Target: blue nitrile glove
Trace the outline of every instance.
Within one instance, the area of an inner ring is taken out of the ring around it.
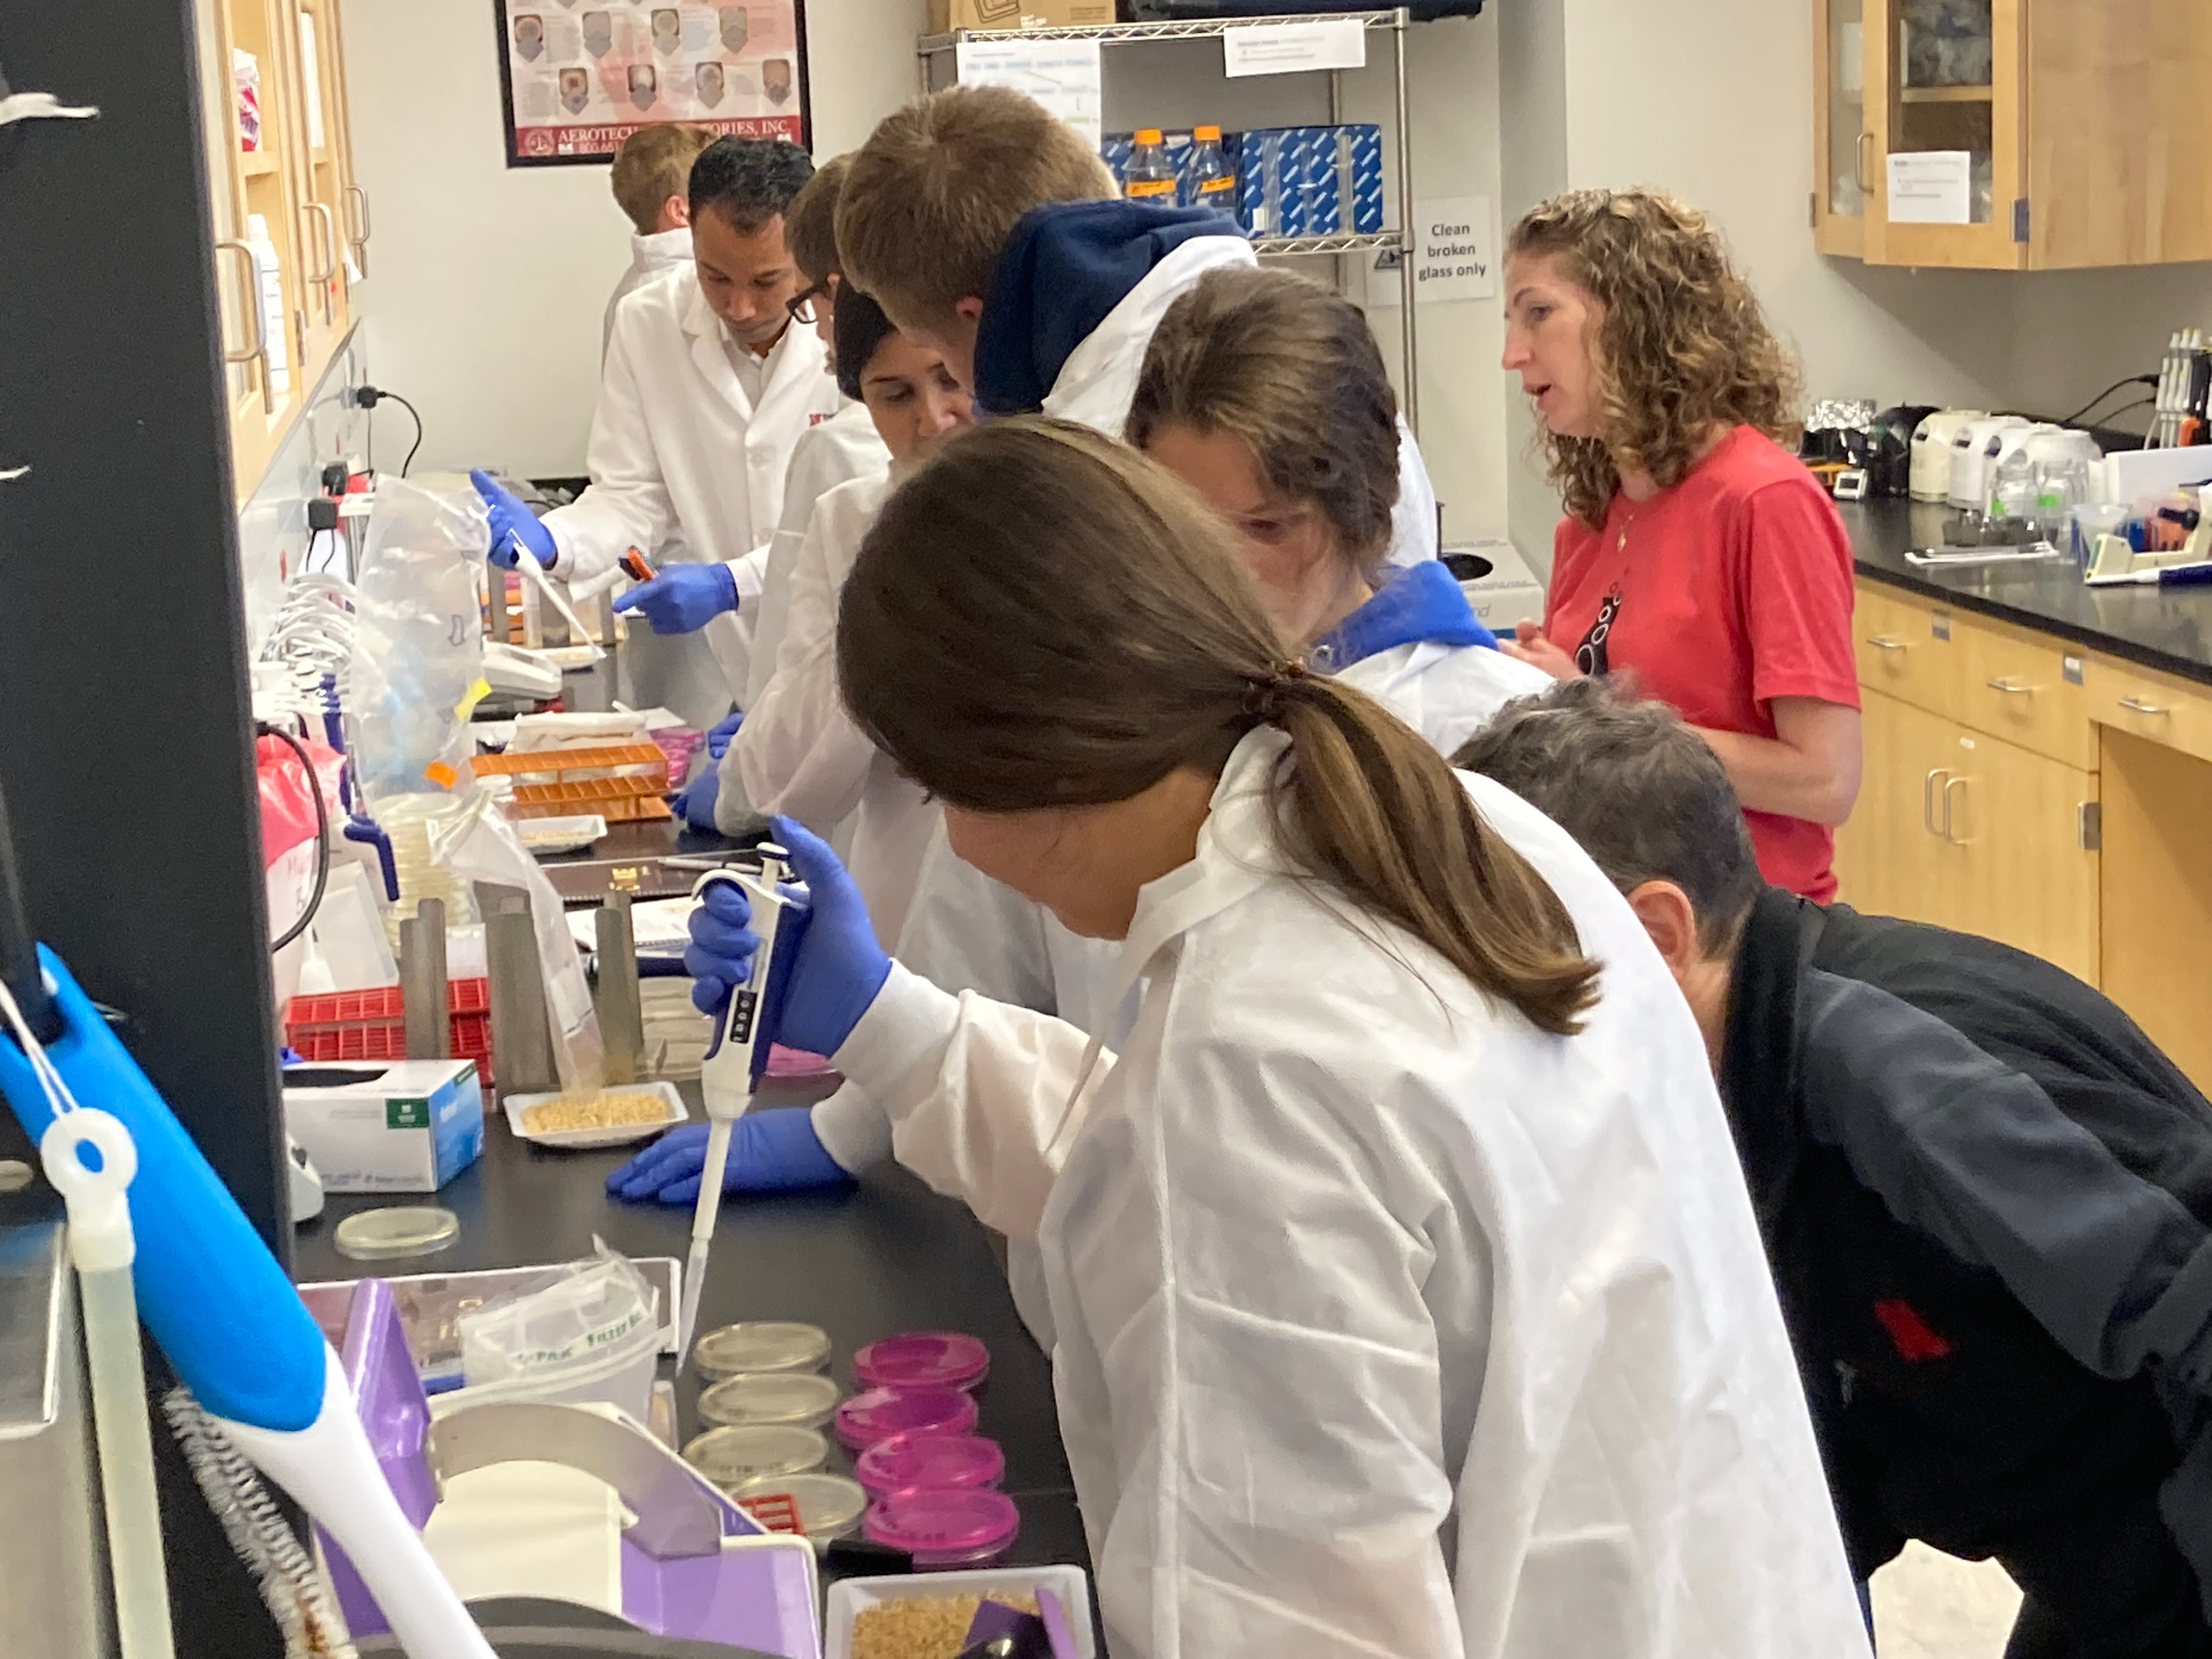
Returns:
[[[795,821],[780,816],[771,820],[769,838],[788,850],[794,872],[809,888],[812,912],[792,966],[776,1041],[812,1054],[834,1055],[872,1003],[890,974],[890,961],[879,945],[860,893],[830,848]],[[742,891],[729,883],[712,885],[690,920],[690,945],[684,953],[684,969],[694,977],[694,1004],[710,1015],[718,1012],[735,985],[747,982],[759,941],[750,927],[749,906]]]
[[[811,1126],[811,1109],[794,1108],[749,1112],[733,1125],[724,1180],[725,1193],[763,1193],[810,1189],[852,1182],[855,1177],[828,1152]],[[626,1200],[690,1206],[697,1199],[709,1125],[699,1122],[673,1130],[610,1175],[605,1184],[610,1194]]]
[[[706,750],[711,758],[720,761],[726,752],[744,719],[743,711],[735,711],[710,728],[706,735]]]
[[[550,532],[521,500],[479,469],[471,471],[470,478],[488,507],[490,521],[490,562],[505,569],[516,566],[518,544],[530,551],[542,567],[550,568],[556,560],[557,550]]]
[[[719,614],[738,609],[738,599],[734,574],[726,563],[672,563],[646,582],[627,591],[613,602],[617,611],[641,611],[655,634],[677,635],[697,630]]]
[[[719,792],[719,763],[711,757],[684,790],[675,796],[671,802],[672,809],[694,829],[713,833],[717,830],[714,811]]]

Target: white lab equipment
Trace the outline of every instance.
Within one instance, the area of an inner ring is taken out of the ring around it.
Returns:
[[[1948,499],[1954,509],[1979,516],[1987,507],[1990,471],[1996,456],[1990,441],[2005,431],[2033,424],[2024,417],[2014,416],[1990,416],[1974,420],[1961,427],[1954,437]]]
[[[735,988],[714,1023],[714,1035],[702,1066],[701,1086],[709,1125],[684,1283],[690,1292],[682,1299],[678,1328],[679,1365],[688,1358],[703,1290],[712,1234],[720,1206],[732,1127],[750,1106],[773,1041],[780,944],[787,963],[805,919],[805,898],[788,889],[788,853],[770,842],[761,844],[759,875],[731,870],[709,871],[694,887],[694,897],[702,898],[717,884],[735,886],[745,895],[750,908],[752,930],[759,940],[748,983]]]
[[[254,271],[260,313],[260,338],[266,345],[270,386],[276,393],[289,390],[289,319],[283,287],[280,258],[264,214],[248,214],[246,240]]]
[[[1288,739],[1265,727],[1243,738],[1224,768],[1194,861],[1143,890],[1120,956],[1118,983],[1144,982],[1138,1022],[1118,1059],[1061,1022],[974,997],[954,998],[898,966],[835,1059],[889,1110],[901,1160],[1009,1237],[1039,1236],[1055,1316],[1059,1411],[1115,1653],[1607,1654],[1612,1659],[1720,1655],[1864,1659],[1869,1650],[1793,1358],[1702,1040],[1679,992],[1626,902],[1562,830],[1486,779],[1468,781],[1477,811],[1552,886],[1601,971],[1601,996],[1578,1036],[1551,1037],[1484,995],[1413,937],[1349,907],[1290,866],[1273,832],[1267,786]]]
[[[1910,494],[1913,500],[1941,502],[1948,498],[1954,443],[1960,429],[1971,422],[1986,417],[1986,411],[1973,410],[1945,410],[1925,417],[1914,430],[1911,448]]]

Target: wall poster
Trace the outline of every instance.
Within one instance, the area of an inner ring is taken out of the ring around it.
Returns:
[[[510,167],[605,163],[638,126],[662,123],[693,123],[720,135],[787,138],[803,146],[810,141],[803,0],[494,0],[498,30],[507,162]]]

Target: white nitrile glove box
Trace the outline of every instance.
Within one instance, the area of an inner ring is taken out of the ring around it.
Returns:
[[[313,1064],[288,1072],[283,1099],[287,1131],[313,1160],[329,1194],[432,1193],[478,1159],[483,1143],[483,1096],[473,1060],[443,1060]],[[336,1072],[350,1079],[326,1088],[301,1086],[294,1080],[302,1074]]]

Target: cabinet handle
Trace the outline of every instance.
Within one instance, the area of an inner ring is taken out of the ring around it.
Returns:
[[[2006,695],[2032,696],[2041,688],[2032,685],[2024,684],[2008,678],[1992,678],[1984,682],[1990,689]]]
[[[1948,777],[1942,787],[1942,838],[1953,846],[1964,847],[1969,844],[1971,836],[1953,833],[1952,793],[1954,790],[1965,788],[1970,781],[1963,777]]]
[[[1903,651],[1910,648],[1910,642],[1884,635],[1869,636],[1865,643],[1884,651]]]
[[[2132,695],[2119,699],[2119,707],[2137,714],[2152,716],[2165,716],[2171,713],[2170,708],[2149,703]]]
[[[327,205],[316,200],[304,203],[306,211],[319,217],[323,233],[311,239],[323,252],[325,262],[321,268],[307,273],[306,280],[314,287],[319,297],[321,310],[326,325],[335,319],[330,285],[336,275],[337,263],[334,216]]]
[[[1938,779],[1949,780],[1954,776],[1948,769],[1939,768],[1929,770],[1923,781],[1923,828],[1932,836],[1948,839],[1948,821],[1944,827],[1939,828],[1935,820],[1936,793]],[[1945,798],[1948,812],[1948,794]]]
[[[225,240],[216,242],[216,250],[234,252],[243,257],[249,281],[244,309],[252,322],[252,343],[234,351],[225,345],[222,353],[225,362],[258,362],[264,413],[274,413],[274,399],[266,331],[261,305],[259,271],[251,246],[244,240]]]
[[[1863,130],[1855,141],[1854,154],[1854,177],[1856,184],[1863,194],[1872,190],[1865,167],[1866,144],[1874,137],[1872,133]]]
[[[370,205],[368,192],[356,183],[349,182],[345,185],[349,208],[350,233],[349,238],[354,250],[356,266],[365,277],[368,271],[366,248],[371,234]]]

